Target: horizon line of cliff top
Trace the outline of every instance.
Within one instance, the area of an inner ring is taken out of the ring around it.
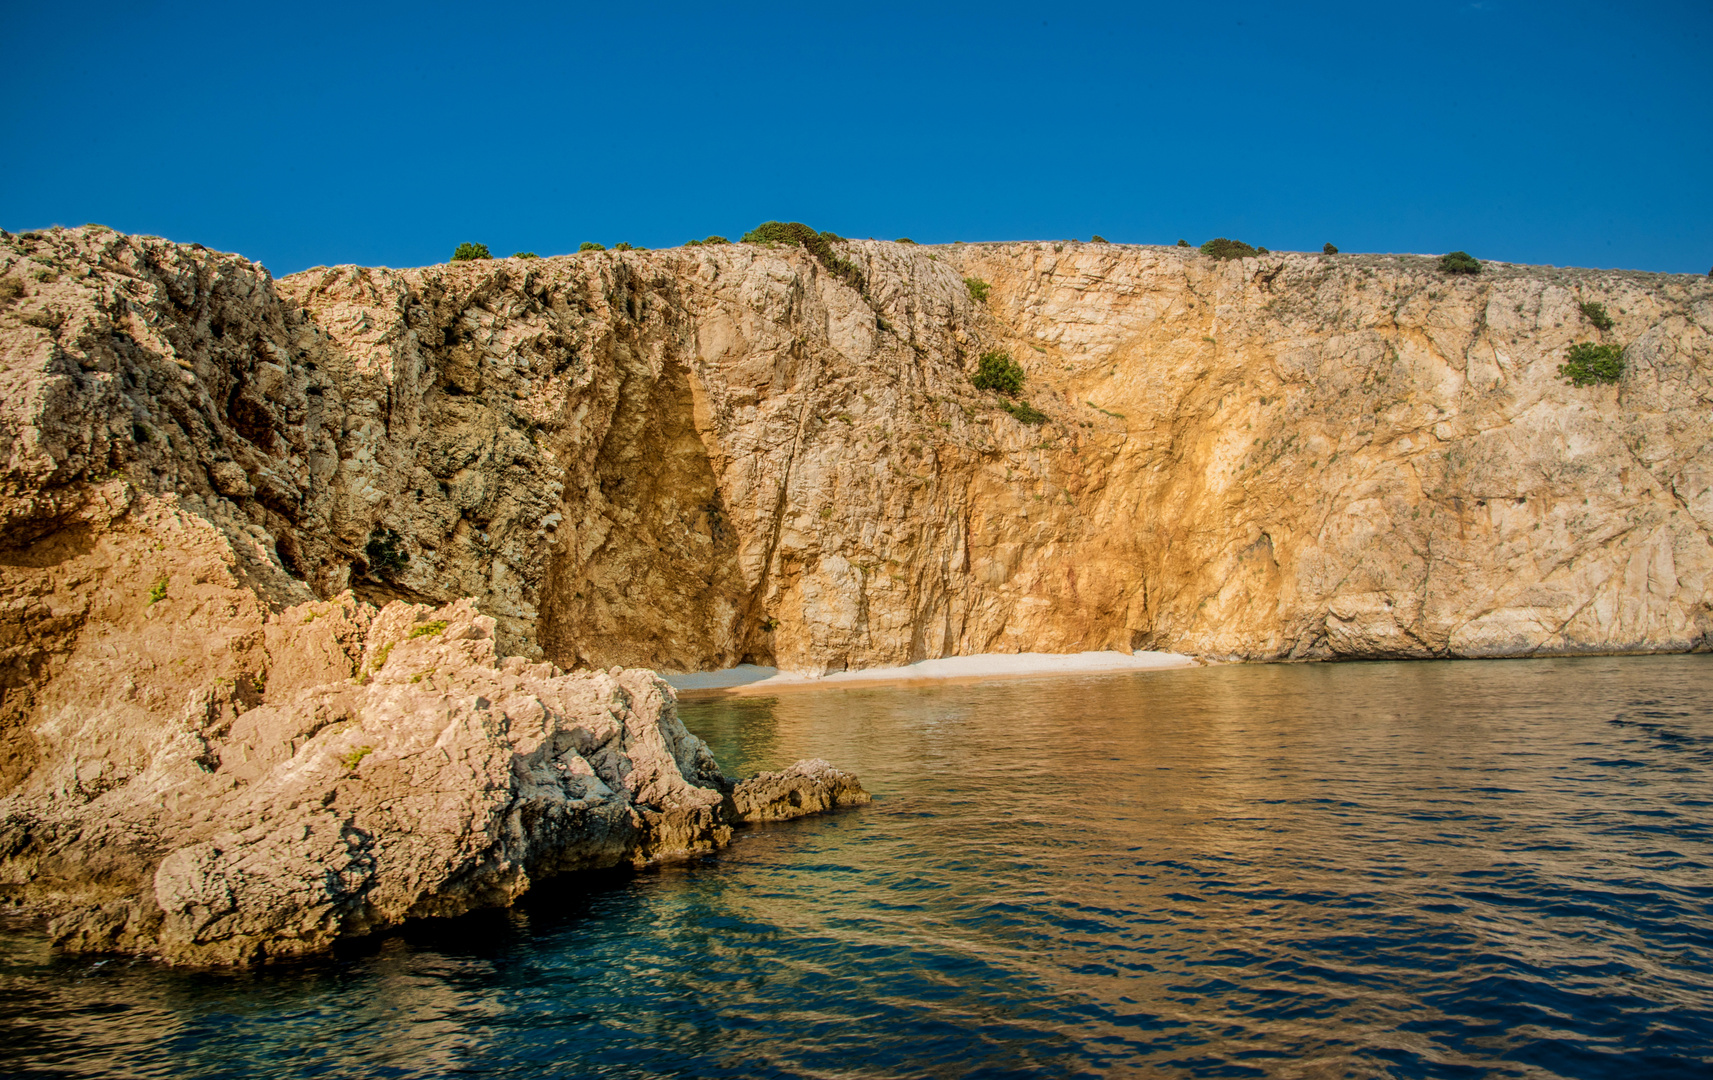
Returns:
[[[817,239],[823,244],[863,241],[925,247],[990,247],[1066,245],[1161,249],[1225,261],[1252,257],[1289,256],[1440,260],[1440,269],[1452,274],[1476,274],[1483,264],[1507,268],[1534,268],[1690,278],[1713,280],[1713,267],[1704,275],[1693,272],[1521,263],[1492,259],[1479,259],[1462,251],[1439,253],[1343,251],[1328,240],[1319,252],[1252,246],[1243,241],[1217,237],[1196,246],[1181,238],[1174,243],[1113,242],[1096,233],[1086,241],[1076,237],[1039,239],[969,241],[956,240],[923,244],[909,238],[848,237],[796,223],[766,222],[733,241],[717,234],[669,247],[651,248],[619,241],[610,247],[595,241],[582,241],[577,250],[541,256],[532,251],[519,251],[507,256],[494,256],[484,243],[460,242],[446,261],[410,267],[352,263],[320,264],[282,275],[286,277],[347,266],[361,266],[378,269],[420,269],[460,262],[560,259],[588,254],[669,251],[692,247],[750,244],[769,247],[802,245],[814,255]],[[0,241],[41,239],[44,233],[92,230],[119,233],[110,227],[93,222],[80,226],[55,225],[12,233],[0,226]],[[199,242],[184,242],[142,233],[121,234],[189,247],[195,250],[216,251]],[[247,259],[239,252],[219,252]]]

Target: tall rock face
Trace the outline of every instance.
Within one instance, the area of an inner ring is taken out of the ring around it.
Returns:
[[[737,245],[473,262],[414,270],[321,268],[280,280],[243,258],[90,227],[0,237],[0,898],[53,913],[65,944],[225,963],[305,952],[400,919],[506,902],[543,873],[717,847],[733,824],[866,800],[855,780],[817,761],[734,786],[677,721],[670,689],[639,668],[709,669],[749,660],[823,672],[966,653],[1158,648],[1232,659],[1447,656],[1707,649],[1713,632],[1713,281],[1677,276],[1488,265],[1479,276],[1447,276],[1425,257],[1271,255],[1221,262],[1187,250],[1075,244],[911,245],[841,242],[837,276],[796,246]],[[1574,342],[1623,344],[1626,368],[1617,386],[1572,387],[1556,371]],[[997,351],[1022,364],[1027,408],[971,384],[980,356]],[[1596,327],[1582,305],[1598,302],[1614,322]]]
[[[1679,276],[1488,265],[1480,276],[1447,276],[1425,257],[1271,255],[1221,262],[1189,250],[1091,244],[837,245],[864,274],[860,292],[793,246],[736,245],[464,263],[414,270],[319,268],[275,282],[256,264],[227,255],[89,228],[3,239],[6,443],[4,581],[10,593],[6,723],[32,731],[64,659],[145,613],[156,581],[174,598],[214,582],[268,611],[352,591],[360,601],[440,604],[469,595],[495,620],[498,651],[559,664],[704,669],[750,660],[821,671],[976,652],[1154,648],[1249,659],[1685,650],[1709,644],[1713,455],[1709,440],[1713,282]],[[1570,343],[1622,343],[1628,367],[1618,386],[1572,388],[1556,372]],[[1036,425],[970,384],[978,356],[997,349],[1022,364]],[[1600,301],[1616,323],[1599,331],[1581,311]]]
[[[412,598],[481,595],[516,637],[561,662],[643,664],[686,671],[752,660],[821,671],[981,652],[1162,648],[1233,659],[1512,655],[1705,648],[1713,599],[1713,448],[1708,444],[1713,286],[1700,278],[1491,265],[1479,276],[1447,276],[1430,258],[1278,255],[1222,263],[1192,251],[1070,244],[912,246],[856,241],[842,247],[867,280],[859,293],[797,249],[744,245],[489,263],[414,271],[317,270],[283,281],[280,292],[326,333],[336,369],[382,375],[397,420],[359,440],[374,453],[343,536],[350,551],[374,528],[395,531],[412,559],[386,582]],[[1027,369],[1024,397],[1048,419],[1031,426],[969,382],[978,355],[1003,350]],[[1624,344],[1629,369],[1617,387],[1570,387],[1556,369],[1576,341]],[[1586,319],[1583,302],[1601,302],[1616,322],[1603,332]],[[334,560],[322,573],[326,590],[351,562]],[[984,302],[973,300],[966,277],[990,284]],[[366,387],[342,392],[364,404],[379,395]]]

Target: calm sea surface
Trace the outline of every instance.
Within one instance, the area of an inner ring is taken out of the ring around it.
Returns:
[[[870,807],[745,833],[727,852],[692,864],[562,883],[510,910],[408,928],[317,963],[248,974],[183,974],[140,963],[56,960],[33,932],[0,933],[0,1074],[41,1076],[280,1077],[815,1076],[1713,1077],[1713,656],[1651,658],[1231,667],[942,687],[799,692],[776,698],[686,702],[683,716],[730,772],[745,773],[819,755],[857,772],[877,798]]]

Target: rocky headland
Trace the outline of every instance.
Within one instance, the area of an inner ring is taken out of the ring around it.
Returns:
[[[829,258],[790,244],[740,244],[464,262],[420,269],[319,268],[279,280],[241,257],[90,227],[0,237],[0,811],[0,887],[12,902],[52,915],[67,948],[129,950],[186,962],[241,962],[305,952],[404,919],[508,902],[540,875],[716,848],[733,825],[866,800],[853,778],[816,761],[738,786],[677,721],[671,689],[643,668],[690,672],[752,662],[817,673],[980,653],[1162,649],[1221,659],[1495,656],[1699,650],[1713,645],[1713,282],[1694,277],[1485,264],[1478,275],[1446,274],[1431,257],[1275,254],[1224,260],[1183,249],[1066,242],[927,246],[844,240]],[[1622,345],[1625,372],[1615,385],[1572,386],[1557,371],[1576,342]],[[970,374],[993,353],[1022,366],[1020,395],[977,390]]]

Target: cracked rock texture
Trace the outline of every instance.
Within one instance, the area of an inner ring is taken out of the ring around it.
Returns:
[[[398,602],[380,611],[347,595],[223,622],[222,628],[248,637],[257,665],[239,686],[218,676],[149,712],[87,700],[57,700],[40,767],[1,802],[0,883],[12,900],[53,916],[53,938],[68,951],[130,951],[187,964],[244,964],[325,950],[336,940],[414,919],[508,904],[542,876],[715,850],[731,838],[731,823],[777,820],[869,801],[855,780],[817,760],[791,767],[800,791],[780,805],[745,798],[765,776],[734,785],[723,777],[705,745],[678,722],[671,688],[646,669],[572,674],[516,656],[496,663],[492,620],[466,599],[437,610]],[[208,629],[196,611],[172,611],[170,598],[153,605],[152,624],[128,642],[110,634],[108,643],[148,669],[145,638]]]
[[[91,227],[0,237],[0,791],[7,805],[6,887],[46,902],[60,880],[116,906],[89,941],[152,933],[133,904],[145,876],[161,905],[160,940],[237,956],[258,938],[249,908],[220,898],[277,839],[199,817],[204,782],[232,785],[224,803],[272,814],[304,748],[369,715],[405,718],[379,699],[391,676],[356,686],[388,620],[453,604],[493,656],[570,668],[712,669],[746,661],[819,672],[970,653],[1156,648],[1234,660],[1698,650],[1713,644],[1713,282],[1693,277],[1487,264],[1480,276],[1446,276],[1430,257],[1274,254],[1221,263],[1191,250],[1066,242],[923,247],[866,241],[834,245],[864,276],[859,292],[797,248],[735,245],[482,261],[416,269],[318,268],[278,280],[242,257]],[[373,901],[317,900],[288,874],[267,887],[304,905],[261,936],[293,943],[434,906],[426,897],[504,897],[539,849],[533,839],[455,883],[400,873],[397,893],[364,883],[370,842],[308,817],[291,842]],[[626,798],[630,856],[712,842],[729,814],[712,778],[687,765],[682,781]],[[511,707],[477,684],[527,675],[472,658],[457,692],[406,683],[479,728]],[[1044,424],[1024,423],[968,379],[982,352],[1013,356]],[[1577,341],[1622,344],[1627,368],[1617,386],[1571,388],[1556,368]],[[602,680],[530,667],[546,716],[556,679]],[[354,771],[394,768],[381,741]],[[1615,322],[1602,332],[1582,312],[1600,302]],[[471,766],[469,798],[497,775]],[[635,714],[666,732],[667,707]]]

